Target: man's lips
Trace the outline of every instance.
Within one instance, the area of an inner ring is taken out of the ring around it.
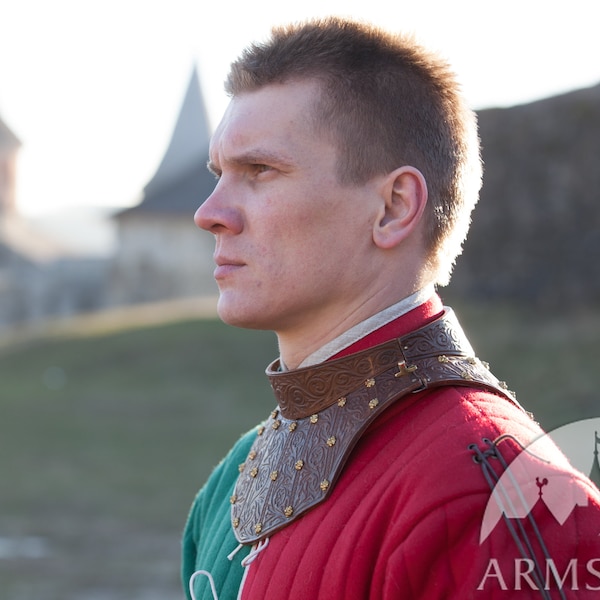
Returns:
[[[217,266],[214,272],[215,279],[223,278],[229,275],[245,265],[243,262],[235,259],[224,257],[215,257],[215,262]]]

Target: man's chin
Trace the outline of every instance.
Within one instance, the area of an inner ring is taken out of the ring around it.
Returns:
[[[264,327],[261,321],[260,317],[255,308],[248,306],[247,302],[242,303],[234,302],[229,294],[221,294],[217,304],[217,313],[220,319],[225,323],[232,326],[248,329],[263,329]]]

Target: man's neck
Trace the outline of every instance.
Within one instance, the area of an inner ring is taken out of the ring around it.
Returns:
[[[344,352],[345,349],[352,347],[375,332],[381,331],[388,324],[398,319],[431,299],[435,294],[434,285],[428,285],[411,295],[356,324],[323,345],[304,359],[301,363],[293,368],[305,367],[320,363]],[[281,365],[285,370],[286,366],[282,356]],[[376,334],[375,339],[379,339]]]

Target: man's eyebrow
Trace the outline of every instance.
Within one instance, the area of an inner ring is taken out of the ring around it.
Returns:
[[[267,164],[282,167],[290,167],[294,164],[292,160],[280,152],[271,151],[266,149],[257,148],[248,150],[226,158],[224,162],[234,165],[240,166],[256,164]],[[207,168],[212,172],[218,174],[222,170],[214,164],[210,159],[207,163]]]

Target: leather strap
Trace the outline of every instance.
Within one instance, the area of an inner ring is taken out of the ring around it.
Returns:
[[[444,385],[464,385],[490,390],[518,405],[512,393],[491,374],[486,364],[474,357],[472,349],[452,311],[447,309],[443,316],[415,332],[359,353],[315,366],[288,372],[278,372],[278,360],[268,367],[267,373],[279,405],[266,422],[258,428],[256,439],[245,462],[241,467],[232,501],[231,517],[235,535],[240,543],[252,544],[282,528],[328,497],[352,450],[364,432],[385,408],[409,394]]]

